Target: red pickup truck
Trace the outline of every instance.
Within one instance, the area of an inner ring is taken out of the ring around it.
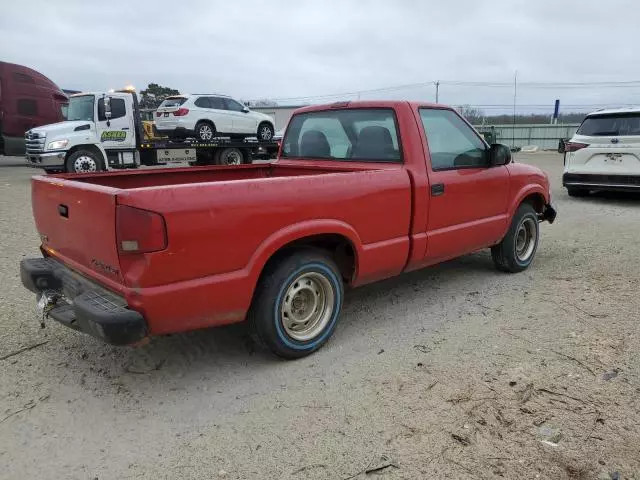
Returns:
[[[346,102],[296,110],[285,133],[278,159],[272,163],[227,167],[202,167],[75,175],[34,176],[32,183],[32,205],[43,257],[21,262],[21,276],[24,286],[37,294],[45,316],[113,344],[133,344],[151,336],[248,321],[256,336],[275,353],[286,358],[302,357],[319,348],[333,333],[341,311],[345,286],[358,286],[490,247],[498,269],[515,273],[530,266],[538,244],[540,221],[555,221],[548,178],[539,168],[512,162],[508,147],[489,144],[453,110],[443,106],[401,101]]]

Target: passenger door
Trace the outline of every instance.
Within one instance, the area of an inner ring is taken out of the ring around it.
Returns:
[[[230,98],[225,98],[225,104],[229,115],[232,116],[233,128],[233,133],[244,134],[257,134],[257,121],[250,112],[244,112],[245,107],[238,102]]]
[[[125,98],[119,97],[100,97],[97,103],[97,122],[96,126],[98,135],[102,146],[106,149],[132,149],[136,147],[135,130],[132,107],[132,99],[129,97]],[[111,113],[111,118],[107,120],[105,99],[109,104],[109,109]]]
[[[210,96],[212,97],[207,97],[209,106],[209,118],[214,122],[217,133],[230,134],[235,133],[233,127],[233,115],[227,109],[225,98]]]
[[[500,240],[506,226],[509,189],[509,174],[506,166],[489,166],[489,150],[486,144],[472,128],[454,112],[447,109],[419,108],[420,123],[427,140],[428,150],[427,154],[430,185],[428,193],[430,197],[427,227],[427,246],[425,263],[433,263],[462,255],[495,244]]]

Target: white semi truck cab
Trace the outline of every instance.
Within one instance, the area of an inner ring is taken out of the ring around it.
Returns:
[[[29,164],[55,172],[62,171],[78,173],[108,170],[118,168],[134,168],[140,165],[140,153],[137,147],[143,139],[142,125],[139,118],[137,98],[136,94],[128,91],[120,91],[109,93],[86,93],[71,95],[66,121],[35,128],[26,133],[26,157]]]
[[[249,163],[255,159],[268,159],[276,156],[279,146],[278,142],[264,143],[248,140],[235,141],[222,138],[203,143],[196,140],[172,141],[167,139],[155,140],[145,140],[136,92],[129,90],[111,92],[85,93],[71,95],[66,121],[34,128],[26,132],[26,161],[30,166],[41,168],[50,173],[84,173],[137,167],[141,165],[153,165],[188,162],[192,165],[227,164]]]

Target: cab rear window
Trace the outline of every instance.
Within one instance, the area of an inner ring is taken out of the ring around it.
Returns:
[[[348,161],[401,162],[401,150],[397,132],[397,125],[394,111],[390,109],[362,109],[336,109],[298,114],[291,118],[283,143],[282,157],[288,158],[313,159]]]
[[[595,115],[586,118],[578,129],[577,134],[587,136],[621,136],[640,135],[640,113],[631,113],[629,114]]]
[[[186,102],[187,98],[183,97],[169,97],[163,101],[160,106],[160,108],[165,107],[178,107],[182,105],[182,104]]]

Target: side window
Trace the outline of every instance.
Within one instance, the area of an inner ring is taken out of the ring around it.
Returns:
[[[38,106],[36,101],[32,99],[17,99],[17,113],[21,115],[30,116],[38,116]]]
[[[393,109],[384,109],[353,108],[340,110],[334,109],[297,114],[292,118],[287,128],[282,151],[284,157],[329,159],[364,162],[401,162],[401,157],[398,134]]]
[[[210,105],[209,97],[199,97],[196,101],[195,99],[194,105],[200,108],[212,108]]]
[[[231,111],[242,112],[244,107],[238,102],[232,99],[228,98],[224,99],[226,100],[227,109]]]
[[[112,98],[110,102],[111,112],[111,120],[115,119],[120,118],[125,116],[126,114],[125,100],[121,98]]]
[[[488,166],[488,158],[486,145],[460,117],[450,110],[420,108],[420,115],[427,139],[433,170],[442,170],[462,168],[476,168]]]
[[[210,106],[208,107],[210,108],[220,110],[226,110],[226,107],[224,99],[220,97],[208,97]]]

